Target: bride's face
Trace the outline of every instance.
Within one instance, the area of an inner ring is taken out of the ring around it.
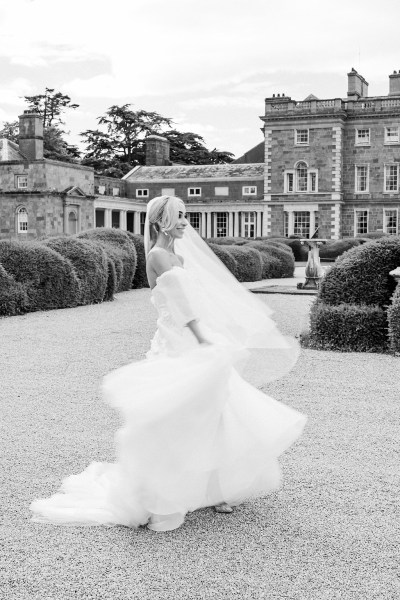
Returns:
[[[172,229],[168,232],[171,237],[175,239],[175,238],[179,239],[183,237],[185,230],[185,229],[188,224],[188,222],[186,218],[186,213],[182,211],[180,211],[178,217],[178,221],[174,228]]]

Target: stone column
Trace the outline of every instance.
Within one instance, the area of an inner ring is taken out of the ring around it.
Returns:
[[[228,236],[231,237],[233,236],[233,212],[229,212],[228,215]]]
[[[124,230],[125,232],[127,229],[127,211],[125,210],[121,210],[120,213],[120,229]]]
[[[294,212],[295,211],[291,210],[289,211],[288,212],[288,236],[293,235],[294,231]]]
[[[205,238],[206,236],[206,213],[202,212],[204,213],[200,213],[200,233],[201,237]]]
[[[134,234],[140,234],[140,215],[139,211],[135,211],[134,214]]]
[[[63,228],[64,234],[68,233],[68,206],[64,200],[63,209]]]
[[[315,231],[315,211],[311,210],[310,213],[310,237],[312,237],[314,235]]]
[[[234,226],[234,237],[239,237],[239,223],[240,213],[238,212],[235,213]]]
[[[206,232],[206,236],[207,238],[211,237],[211,229],[212,217],[213,217],[212,213],[205,213],[206,219],[207,217]]]
[[[262,235],[262,213],[259,211],[257,211],[256,214],[256,237],[261,237]]]
[[[105,211],[105,221],[104,226],[107,228],[111,228],[112,226],[112,209],[108,208],[106,208]]]

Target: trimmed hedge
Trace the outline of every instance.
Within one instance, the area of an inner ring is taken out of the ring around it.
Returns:
[[[400,237],[395,237],[386,237],[361,245],[346,252],[340,257],[336,261],[321,283],[319,294],[319,299],[330,305],[348,304],[385,306],[389,303],[395,287],[395,281],[388,273],[400,265]]]
[[[119,229],[111,228],[98,228],[80,233],[77,237],[81,239],[85,239],[98,242],[104,245],[104,249],[107,250],[107,245],[110,245],[119,250],[123,265],[123,272],[120,283],[118,287],[118,291],[126,291],[131,289],[135,273],[137,262],[137,255],[135,245],[129,236],[127,232]]]
[[[334,240],[328,240],[326,244],[320,246],[319,253],[321,259],[329,259],[333,260],[340,256],[345,252],[353,248],[361,245],[365,241],[358,238],[344,238],[346,239]]]
[[[238,271],[238,265],[237,261],[232,254],[226,247],[221,245],[208,242],[209,247],[212,249],[215,254],[224,265],[228,268],[231,273],[237,277]]]
[[[229,236],[225,237],[206,238],[205,242],[209,243],[226,246],[224,245],[238,245],[240,246],[245,244],[248,242],[248,238],[232,237],[227,237]]]
[[[22,283],[16,282],[14,278],[8,273],[0,263],[0,316],[12,316],[26,312],[28,304],[28,299],[26,290]]]
[[[389,338],[390,347],[393,352],[400,353],[400,284],[398,284],[394,294],[392,298],[392,303],[388,310],[388,316]]]
[[[247,281],[258,281],[262,279],[263,265],[262,257],[259,251],[246,245],[242,246],[231,245],[225,247],[237,262],[237,267],[236,276],[238,280],[242,282]]]
[[[108,276],[108,263],[106,254],[100,247],[89,242],[88,240],[80,239],[74,236],[60,237],[44,240],[42,244],[52,249],[69,260],[74,266],[76,273],[81,283],[81,292],[79,300],[79,304],[83,305],[102,302],[106,293]]]
[[[302,338],[303,345],[317,349],[330,350],[368,352],[382,352],[388,349],[387,326],[388,328],[387,315],[384,309],[378,306],[348,304],[328,305],[318,299],[312,306],[310,314],[310,333]]]
[[[27,311],[46,310],[77,306],[80,300],[81,294],[80,283],[72,263],[54,250],[38,242],[0,241],[0,262],[8,273],[14,278],[16,282],[22,284],[26,292],[27,303],[25,307]]]
[[[128,236],[130,240],[135,246],[136,251],[137,263],[135,272],[132,284],[132,288],[136,289],[149,287],[146,271],[146,259],[144,245],[144,237],[140,235],[134,234],[130,232],[127,232]]]
[[[302,245],[298,238],[274,237],[261,237],[256,239],[256,241],[269,241],[278,242],[287,246],[291,249],[294,255],[295,261],[302,262],[307,261],[308,257],[308,248],[304,245]]]
[[[271,277],[283,278],[288,277],[293,277],[294,274],[295,264],[293,253],[290,249],[287,250],[278,246],[270,244],[268,241],[255,241],[247,244],[247,246],[253,247],[269,257],[277,259],[279,263],[276,267],[275,272]]]

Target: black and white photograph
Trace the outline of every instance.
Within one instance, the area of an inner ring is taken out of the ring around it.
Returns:
[[[157,0],[0,0],[0,599],[5,600],[400,600],[400,4],[394,0],[317,1]]]

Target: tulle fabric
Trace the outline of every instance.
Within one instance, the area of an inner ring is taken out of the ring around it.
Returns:
[[[250,497],[267,494],[279,487],[281,478],[277,459],[299,436],[305,423],[303,415],[265,395],[240,377],[236,368],[243,358],[243,346],[204,324],[205,333],[212,344],[200,347],[186,325],[188,319],[201,318],[204,309],[198,285],[184,269],[174,267],[159,278],[152,294],[152,300],[158,312],[158,328],[146,360],[127,365],[107,375],[103,382],[103,393],[106,401],[122,415],[124,424],[116,435],[116,463],[92,463],[83,473],[69,477],[64,481],[59,493],[47,499],[36,500],[31,506],[35,520],[59,524],[140,526],[147,523],[155,531],[166,531],[181,526],[187,512],[224,502],[235,505]]]

